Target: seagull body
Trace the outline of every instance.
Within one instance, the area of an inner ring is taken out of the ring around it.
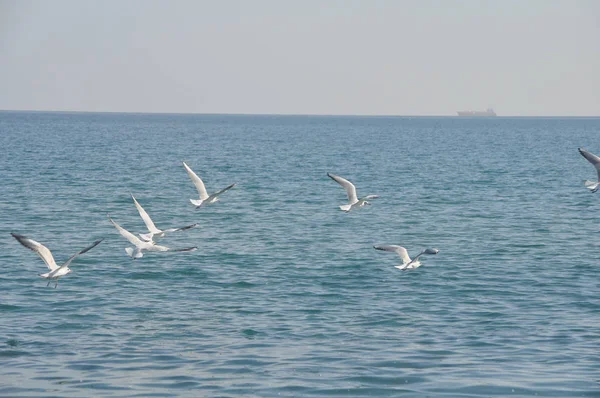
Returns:
[[[416,269],[422,265],[418,258],[424,254],[436,254],[440,251],[437,249],[427,248],[421,252],[413,259],[410,258],[407,251],[404,247],[397,245],[383,245],[379,246],[377,245],[373,247],[378,250],[388,251],[397,253],[400,257],[402,261],[402,265],[396,266],[394,267],[401,270]]]
[[[236,185],[235,183],[230,185],[223,189],[211,195],[208,194],[203,182],[185,162],[182,163],[185,169],[196,188],[199,194],[199,200],[190,199],[190,201],[196,208],[196,209],[202,206],[214,203],[219,200],[218,196],[228,190],[232,188]]]
[[[359,199],[357,195],[355,186],[349,181],[341,177],[334,175],[328,172],[327,175],[342,186],[346,190],[348,197],[348,204],[339,206],[342,211],[349,212],[355,208],[359,208],[371,203],[367,200],[375,199],[379,197],[378,195],[369,195]]]
[[[144,234],[139,234],[142,240],[149,242],[154,240],[154,238],[162,238],[167,233],[173,232],[177,231],[190,229],[195,227],[199,224],[194,224],[178,228],[172,228],[164,230],[158,229],[155,225],[152,220],[147,213],[131,193],[131,196],[137,209],[149,232],[150,233]]]
[[[73,271],[68,267],[75,258],[84,253],[90,250],[101,242],[103,240],[98,240],[91,245],[80,251],[68,258],[66,262],[60,266],[57,265],[50,250],[40,243],[22,235],[11,233],[12,236],[22,245],[38,254],[48,267],[50,271],[39,276],[48,280],[47,287],[53,278],[55,281],[55,289],[57,286],[59,278]]]
[[[584,185],[594,193],[600,188],[600,157],[599,157],[584,149],[578,148],[580,154],[590,162],[596,168],[598,175],[598,181],[595,182],[587,180],[584,181]]]
[[[197,249],[197,247],[193,247],[181,249],[172,249],[168,247],[164,246],[158,245],[153,241],[146,241],[142,240],[136,236],[132,233],[128,231],[123,228],[108,216],[109,220],[122,236],[126,238],[129,242],[135,246],[134,248],[129,247],[125,249],[126,253],[131,257],[135,259],[143,257],[143,251],[155,251],[159,252],[174,251],[193,251]]]

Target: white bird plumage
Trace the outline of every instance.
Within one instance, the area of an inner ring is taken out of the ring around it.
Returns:
[[[202,206],[214,203],[220,200],[219,199],[218,196],[230,189],[234,187],[236,184],[232,184],[221,190],[210,195],[208,193],[202,180],[184,161],[183,165],[185,169],[197,190],[199,194],[199,200],[191,199],[190,200],[191,203],[198,208]]]
[[[419,259],[423,254],[436,254],[440,251],[438,249],[428,248],[422,251],[413,259],[411,259],[407,251],[404,247],[397,245],[375,245],[374,248],[378,250],[393,252],[399,255],[402,261],[402,265],[396,266],[394,267],[401,270],[416,269],[422,265]]]
[[[108,216],[109,220],[122,236],[126,238],[129,242],[135,246],[135,248],[129,247],[125,249],[126,253],[131,257],[135,259],[143,257],[143,251],[147,251],[166,252],[166,251],[175,252],[192,251],[197,250],[197,247],[192,247],[181,249],[174,249],[164,246],[158,245],[153,241],[144,241],[122,227]]]
[[[326,173],[329,177],[341,185],[345,190],[347,194],[348,198],[348,204],[339,206],[342,211],[349,212],[355,208],[359,208],[371,203],[367,201],[369,200],[379,198],[379,195],[370,195],[360,198],[357,197],[356,188],[351,182],[346,179],[336,175],[330,173]]]
[[[597,182],[595,182],[588,180],[584,180],[584,184],[591,192],[595,193],[600,187],[600,157],[597,156],[586,150],[582,148],[578,148],[578,150],[582,156],[590,162],[596,169],[598,176]]]
[[[102,239],[96,241],[91,245],[69,257],[65,263],[60,266],[57,265],[50,250],[45,246],[34,240],[15,233],[10,233],[20,244],[36,253],[45,263],[50,271],[50,272],[38,275],[48,280],[48,287],[53,278],[55,281],[55,289],[57,286],[59,278],[73,271],[68,267],[75,258],[84,253],[90,250],[101,242],[102,242]]]
[[[150,233],[144,234],[139,234],[142,240],[149,242],[155,240],[155,238],[162,238],[167,233],[190,229],[195,227],[198,225],[197,223],[178,228],[173,228],[162,230],[157,228],[148,214],[131,193],[131,196],[137,209],[149,232]]]

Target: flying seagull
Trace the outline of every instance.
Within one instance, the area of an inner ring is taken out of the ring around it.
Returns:
[[[596,168],[598,175],[598,181],[595,182],[587,180],[584,181],[584,185],[594,193],[599,189],[600,185],[600,157],[597,156],[589,152],[582,148],[578,148],[580,154],[590,162]]]
[[[190,199],[190,201],[196,208],[196,209],[202,206],[214,203],[219,200],[218,196],[228,190],[232,188],[236,185],[235,183],[230,185],[223,189],[211,195],[207,193],[205,186],[203,182],[185,162],[183,162],[183,166],[184,166],[189,176],[196,188],[199,194],[199,200]]]
[[[97,240],[91,245],[80,251],[68,258],[66,262],[60,266],[57,265],[50,250],[48,248],[36,241],[19,234],[11,233],[12,236],[21,244],[25,247],[35,252],[45,263],[51,271],[44,274],[40,274],[40,277],[48,279],[48,287],[53,278],[55,281],[55,288],[56,288],[60,277],[61,277],[73,271],[68,267],[75,258],[97,246],[102,240]]]
[[[438,249],[430,248],[425,249],[420,253],[413,259],[410,258],[407,251],[404,247],[397,245],[380,245],[382,246],[375,245],[374,248],[380,250],[394,252],[398,254],[402,260],[402,265],[396,266],[394,267],[401,270],[416,269],[422,265],[418,258],[424,254],[436,254],[440,251]]]
[[[123,228],[108,216],[109,220],[115,227],[122,236],[126,238],[129,242],[135,246],[135,248],[127,247],[125,250],[128,255],[134,259],[143,257],[143,251],[174,252],[194,251],[197,250],[197,247],[192,247],[181,249],[172,249],[165,246],[157,245],[152,241],[147,242],[140,239],[136,236]]]
[[[328,172],[327,175],[342,186],[346,190],[348,197],[348,204],[346,205],[339,206],[342,211],[349,212],[355,208],[359,208],[365,206],[363,205],[370,204],[369,200],[379,198],[379,195],[369,195],[359,199],[358,200],[355,186],[349,181],[341,177],[334,175]]]
[[[195,227],[198,225],[197,223],[178,228],[172,228],[164,230],[158,229],[155,225],[152,220],[144,209],[139,203],[133,195],[132,193],[131,196],[137,209],[147,228],[150,233],[144,234],[139,234],[142,240],[149,242],[157,238],[162,238],[167,233],[184,230],[190,229]]]

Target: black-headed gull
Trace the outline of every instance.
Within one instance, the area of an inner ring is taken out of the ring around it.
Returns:
[[[190,229],[195,227],[198,225],[197,223],[178,228],[172,228],[164,230],[158,229],[155,225],[152,220],[144,209],[139,203],[133,195],[132,193],[131,196],[138,211],[145,224],[148,229],[149,233],[145,234],[138,234],[142,239],[147,242],[154,240],[154,238],[162,238],[167,233],[184,230]]]
[[[190,201],[196,208],[196,209],[202,206],[214,203],[219,200],[218,196],[228,190],[232,188],[236,185],[235,183],[230,185],[223,189],[211,195],[208,194],[203,182],[185,162],[183,162],[183,166],[184,166],[189,176],[196,188],[199,194],[199,200],[190,199]]]
[[[99,244],[102,240],[97,240],[91,245],[80,251],[68,258],[66,262],[60,266],[57,265],[50,250],[39,242],[19,234],[11,233],[11,234],[20,244],[36,253],[46,264],[51,272],[43,274],[39,276],[49,280],[47,285],[48,287],[53,278],[55,281],[55,288],[56,288],[60,277],[61,277],[73,271],[68,267],[76,257],[90,250]]]
[[[584,181],[584,185],[594,193],[599,189],[600,185],[600,157],[597,156],[586,150],[582,148],[578,148],[580,154],[590,162],[596,168],[598,175],[598,181],[595,182],[587,180]]]
[[[123,228],[108,216],[109,220],[122,236],[126,238],[129,242],[135,246],[135,248],[130,248],[132,247],[125,248],[126,253],[131,257],[135,259],[143,257],[143,251],[172,252],[178,252],[193,251],[197,250],[197,247],[192,247],[181,249],[172,249],[165,246],[156,245],[154,241],[144,241],[139,238],[130,232]]]
[[[355,186],[349,181],[344,178],[334,175],[328,172],[327,175],[342,186],[346,190],[348,197],[348,204],[339,206],[342,211],[348,212],[356,208],[359,208],[371,203],[368,200],[379,198],[379,195],[369,195],[358,199]]]
[[[403,264],[395,267],[401,270],[414,269],[419,268],[422,264],[418,259],[424,254],[436,254],[440,251],[438,249],[428,248],[419,253],[414,259],[410,258],[407,251],[404,247],[397,245],[375,245],[374,248],[378,250],[393,252],[397,253],[400,257]]]

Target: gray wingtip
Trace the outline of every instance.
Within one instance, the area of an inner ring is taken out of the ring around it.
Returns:
[[[11,232],[10,234],[21,243],[22,243],[22,240],[29,239],[26,236]]]

